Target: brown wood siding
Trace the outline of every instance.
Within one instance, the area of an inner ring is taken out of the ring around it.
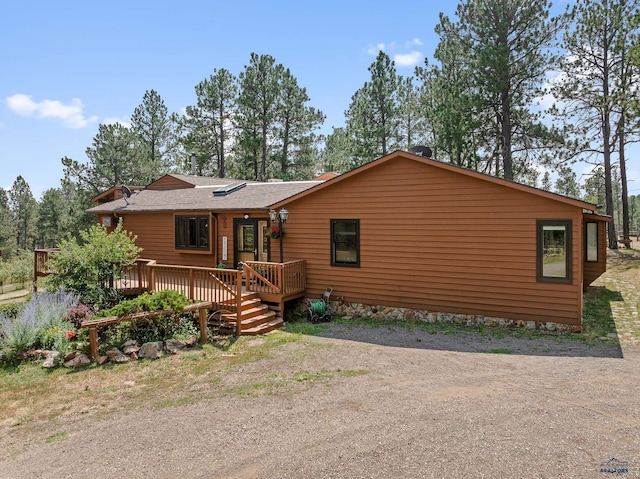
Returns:
[[[136,246],[143,248],[140,257],[155,260],[159,263],[192,266],[215,267],[217,262],[215,251],[210,253],[192,252],[187,252],[175,249],[174,222],[174,212],[159,212],[155,213],[127,214],[124,218],[124,228],[137,236]],[[215,221],[212,221],[212,235],[215,235]]]
[[[349,302],[540,321],[552,321],[568,324],[580,324],[582,305],[582,212],[580,208],[518,190],[399,157],[285,205],[290,212],[284,239],[285,260],[306,259],[308,296],[318,296],[329,286],[334,287],[334,298],[342,297]],[[572,284],[536,282],[536,219],[568,219],[572,221]],[[360,267],[330,266],[330,223],[330,219],[360,219]]]
[[[160,263],[193,266],[214,267],[221,263],[230,268],[234,268],[234,246],[233,219],[242,217],[248,210],[212,214],[212,240],[217,245],[212,253],[192,252],[187,252],[175,249],[174,226],[174,216],[181,212],[133,213],[125,215],[124,228],[138,236],[136,244],[144,249],[139,256],[148,259],[153,259]],[[250,211],[251,216],[263,219],[267,217],[265,212]],[[223,261],[223,237],[227,237],[227,259]]]
[[[583,259],[584,289],[588,286],[606,271],[606,251],[607,247],[606,236],[606,221],[601,218],[603,217],[596,217],[592,215],[584,215],[583,230],[584,239],[586,236],[586,223],[591,222],[598,222],[598,258],[597,262],[586,262],[586,251]]]
[[[192,188],[195,186],[178,179],[171,176],[166,176],[157,180],[151,184],[146,188],[156,190],[179,189]]]

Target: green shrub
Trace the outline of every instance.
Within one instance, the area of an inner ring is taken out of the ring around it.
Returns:
[[[68,311],[64,318],[64,320],[72,324],[76,329],[81,328],[82,322],[90,319],[94,316],[94,312],[90,308],[84,304],[79,304]]]
[[[78,292],[83,302],[91,305],[98,309],[111,306],[120,299],[117,292],[113,288],[113,280],[123,277],[126,269],[135,263],[136,258],[141,249],[134,245],[137,237],[124,230],[121,221],[116,228],[109,234],[104,226],[94,225],[88,230],[81,233],[82,245],[75,239],[69,237],[58,244],[59,251],[52,253],[49,262],[49,267],[57,273],[47,277],[47,289],[56,289],[61,287]]]
[[[10,261],[6,263],[6,268],[9,281],[14,284],[24,286],[26,282],[31,280],[33,277],[33,252],[27,251],[20,251],[19,254]]]
[[[141,318],[129,321],[122,321],[118,323],[101,328],[100,333],[100,340],[101,350],[105,351],[113,347],[121,348],[124,343],[128,340],[136,340],[140,344],[157,341],[165,341],[168,339],[177,339],[184,340],[191,336],[199,336],[199,329],[191,315],[182,313],[184,314],[175,314],[150,318]]]
[[[25,307],[26,303],[10,303],[8,304],[0,305],[0,315],[10,319],[15,319],[18,315],[21,310]]]
[[[190,302],[181,292],[169,290],[163,290],[157,292],[145,293],[133,299],[123,301],[111,308],[99,311],[95,317],[105,317],[118,316],[145,311],[170,310],[179,311]]]

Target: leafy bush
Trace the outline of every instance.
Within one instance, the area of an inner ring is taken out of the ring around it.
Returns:
[[[165,341],[168,339],[177,339],[184,340],[191,336],[199,336],[199,329],[191,315],[182,313],[184,314],[175,314],[151,318],[144,318],[128,321],[122,321],[118,323],[101,328],[100,333],[101,339],[100,341],[101,349],[105,351],[113,347],[121,348],[124,343],[128,340],[136,340],[140,345],[146,342],[161,341]]]
[[[0,315],[10,319],[15,319],[26,304],[24,303],[10,303],[8,304],[0,305]]]
[[[168,310],[179,311],[190,302],[181,292],[169,290],[164,290],[156,292],[145,293],[133,299],[123,301],[111,308],[99,311],[95,316],[98,317],[124,316],[124,315],[138,312],[147,311]]]
[[[18,255],[5,265],[6,267],[9,281],[15,284],[24,286],[25,283],[33,278],[33,252],[27,251],[20,251]]]
[[[2,294],[5,283],[7,283],[9,278],[9,272],[7,267],[7,263],[1,259],[0,260],[0,294],[1,292]]]
[[[64,320],[70,323],[77,329],[81,327],[82,322],[90,319],[94,316],[94,312],[86,305],[81,303],[76,306],[68,311],[66,315],[64,316]]]
[[[73,325],[63,319],[68,310],[78,305],[78,295],[61,290],[54,292],[35,293],[30,302],[24,306],[13,319],[0,314],[0,348],[6,357],[17,357],[29,349],[39,347],[65,346],[63,339],[59,339],[58,329],[64,337],[67,331],[73,331]]]
[[[59,251],[52,253],[48,266],[57,273],[47,278],[47,289],[55,289],[62,287],[68,290],[74,290],[78,292],[83,302],[93,305],[97,309],[110,306],[119,298],[113,287],[113,280],[123,277],[126,268],[134,264],[137,256],[141,249],[135,245],[136,236],[124,230],[121,221],[116,228],[110,233],[100,225],[95,225],[80,234],[84,244],[79,244],[76,239],[69,237],[58,244]]]

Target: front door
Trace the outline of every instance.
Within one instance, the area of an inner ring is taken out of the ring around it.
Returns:
[[[239,262],[252,261],[268,261],[268,239],[265,234],[267,230],[267,220],[235,218],[234,223],[235,244],[234,251],[234,262],[237,268]]]

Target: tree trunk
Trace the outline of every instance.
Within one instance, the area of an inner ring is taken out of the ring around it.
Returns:
[[[508,180],[513,180],[513,168],[511,146],[511,126],[510,101],[508,88],[504,88],[501,93],[501,110],[502,121],[501,125],[502,147],[502,157],[504,178]]]
[[[622,223],[623,237],[625,240],[629,240],[630,233],[629,216],[628,190],[626,170],[625,147],[625,120],[624,116],[626,112],[623,111],[619,125],[619,156],[620,172],[621,190],[622,212]]]

